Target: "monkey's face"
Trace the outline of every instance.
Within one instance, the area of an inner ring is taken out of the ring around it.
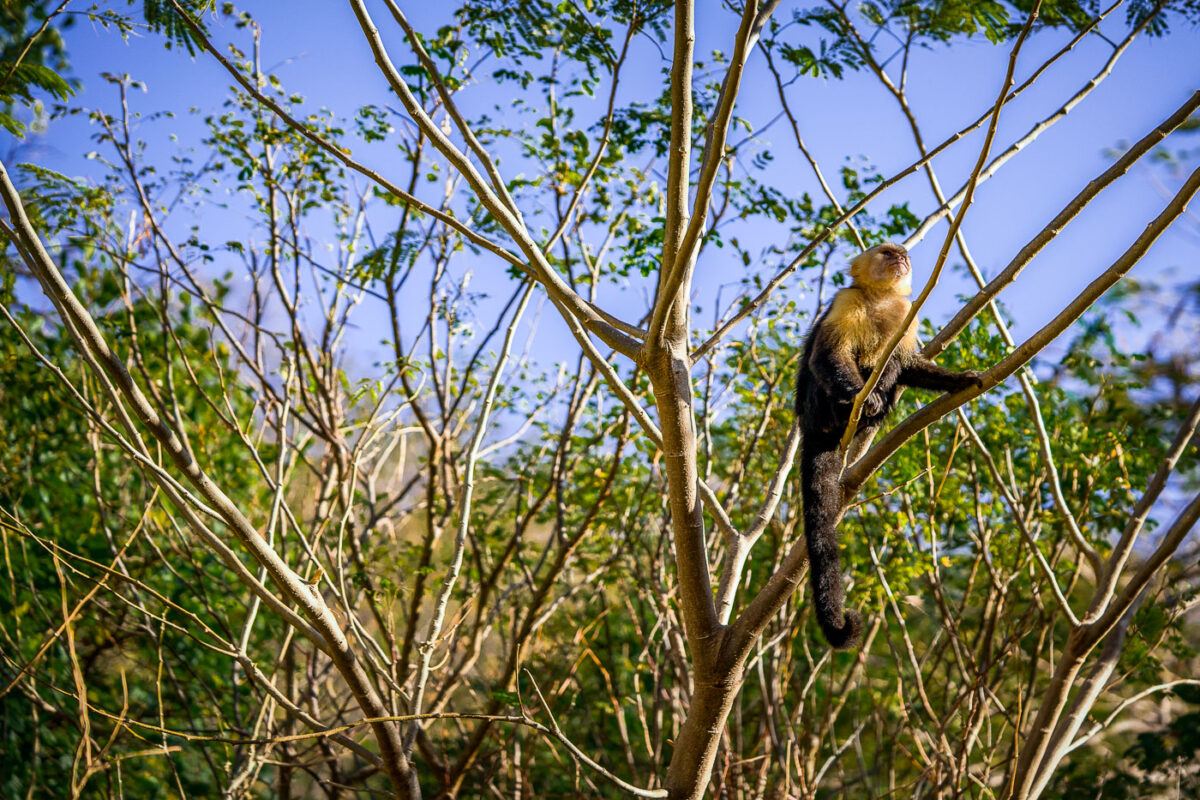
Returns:
[[[911,293],[912,270],[910,260],[906,250],[902,246],[891,243],[886,243],[869,249],[851,261],[851,275],[856,284],[865,287],[899,292],[906,295]]]

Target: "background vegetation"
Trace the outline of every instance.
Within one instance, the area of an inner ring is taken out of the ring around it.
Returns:
[[[0,289],[0,797],[273,797],[1167,798],[1200,793],[1198,458],[1195,342],[1200,334],[1200,287],[1192,261],[1128,275],[1167,227],[1197,236],[1185,205],[1200,187],[1194,136],[1200,96],[1181,65],[1177,106],[1144,121],[1088,182],[1058,178],[1065,204],[1003,250],[989,280],[972,255],[963,223],[977,191],[1105,82],[1129,47],[1147,37],[1194,36],[1195,2],[954,1],[823,4],[488,0],[446,10],[443,25],[417,30],[397,3],[349,1],[360,51],[372,52],[378,101],[358,108],[316,108],[263,64],[256,10],[159,0],[136,7],[0,1],[0,122],[14,137],[12,156],[53,126],[88,119],[90,172],[77,178],[41,159],[3,158]],[[839,285],[847,255],[885,239],[915,245],[930,235],[916,277],[962,289],[921,336],[944,365],[987,370],[984,390],[939,399],[908,392],[893,430],[848,459],[843,537],[850,596],[869,622],[862,652],[829,653],[808,606],[790,394],[802,334]],[[140,93],[139,75],[108,75],[102,107],[80,103],[64,32],[78,19],[114,37],[146,34],[223,72],[225,104],[192,110],[198,142],[168,142],[180,122]],[[1050,276],[1035,288],[1056,309],[1044,324],[1016,326],[1001,294],[1066,226],[1115,183],[1141,180],[1162,189],[1161,207],[1122,210],[1146,228],[1119,251],[1079,259],[1076,285]],[[909,60],[983,42],[1006,53],[1009,73],[983,75],[978,108],[956,109],[954,133],[929,134],[911,100]],[[843,163],[819,163],[801,133],[875,117],[845,88],[845,119],[806,114],[813,85],[838,90],[851,76],[877,80],[907,161],[851,152]],[[1001,127],[1011,102],[1099,40],[1105,57],[1027,130]],[[722,15],[720,52],[694,52],[693,17]]]

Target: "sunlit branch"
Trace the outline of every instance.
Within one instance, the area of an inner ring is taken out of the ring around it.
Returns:
[[[434,607],[425,638],[418,648],[418,668],[411,707],[414,714],[421,714],[432,656],[440,638],[447,608],[463,562],[471,520],[475,468],[483,440],[488,430],[491,412],[516,332],[532,293],[534,283],[530,282],[525,290],[509,325],[483,399],[475,429],[466,454],[460,500],[457,511],[459,518],[451,557],[434,602]],[[410,753],[417,734],[417,723],[413,722],[405,737],[405,749]]]
[[[761,307],[775,290],[823,243],[843,224],[850,220],[884,192],[931,161],[992,117],[990,108],[970,123],[934,147],[923,157],[878,183],[874,188],[817,234],[797,255],[773,276],[759,293],[741,305],[739,311],[726,321],[704,342],[693,351],[692,357],[695,362],[712,349],[735,327]],[[1009,92],[1004,103],[1010,102],[1035,83],[1047,68],[1072,50],[1078,42],[1124,0],[1120,1],[1087,23],[1066,45],[1051,56],[1024,82]]]
[[[718,614],[722,624],[728,623],[747,559],[753,546],[765,531],[776,511],[791,471],[800,441],[800,430],[798,422],[794,420],[788,434],[782,457],[766,490],[763,501],[749,528],[743,532],[738,532],[730,526],[726,534],[726,558],[720,575],[717,593]]]
[[[273,112],[291,128],[347,167],[367,178],[406,204],[450,227],[469,241],[519,268],[526,268],[525,262],[501,246],[478,234],[462,221],[425,203],[394,184],[378,172],[351,158],[347,153],[312,130],[293,116],[260,90],[218,50],[213,45],[203,30],[182,7],[177,0],[168,0],[202,47],[220,63],[245,91]]]
[[[1153,13],[1147,15],[1114,49],[1101,69],[1080,89],[1061,106],[1051,114],[1033,125],[1029,131],[989,162],[978,177],[978,183],[982,183],[992,177],[1010,160],[1047,130],[1065,117],[1111,74],[1118,60],[1143,30],[1157,17]],[[963,185],[949,200],[939,198],[939,208],[924,219],[915,231],[906,238],[904,246],[910,249],[923,240],[936,223],[952,212],[966,196],[967,186]]]
[[[1200,396],[1191,407],[1143,494],[1134,509],[1127,524],[1109,556],[1099,582],[1093,603],[1087,618],[1090,622],[1106,610],[1121,575],[1152,508],[1164,489],[1168,480],[1200,425]]]
[[[943,396],[915,412],[890,431],[866,454],[845,472],[844,489],[851,496],[872,473],[911,437],[946,414],[978,396],[1010,376],[1046,347],[1080,317],[1097,299],[1118,282],[1145,254],[1148,249],[1176,218],[1185,211],[1188,202],[1200,188],[1200,170],[1196,170],[1188,179],[1173,199],[1124,253],[1047,324],[998,363],[984,373],[981,387]]]
[[[746,0],[731,59],[712,117],[707,126],[704,153],[696,185],[691,214],[672,258],[664,261],[665,280],[660,281],[657,301],[649,327],[650,337],[663,338],[667,317],[682,286],[688,284],[701,234],[708,217],[708,209],[719,168],[725,157],[726,141],[746,62],[763,27],[780,0],[768,0],[760,10],[758,0]],[[690,129],[684,134],[690,137]]]
[[[662,254],[652,318],[649,328],[652,333],[666,316],[658,311],[660,304],[671,304],[675,298],[667,298],[664,291],[681,250],[684,233],[688,224],[688,205],[690,172],[693,104],[692,97],[694,49],[695,39],[694,0],[677,0],[674,4],[674,45],[670,78],[670,141]]]
[[[414,122],[458,172],[463,175],[482,204],[513,239],[524,254],[536,280],[560,303],[577,315],[586,328],[597,335],[609,346],[634,359],[640,348],[638,342],[603,319],[559,276],[533,241],[518,212],[508,207],[506,203],[488,184],[465,155],[449,139],[427,114],[393,63],[384,46],[380,34],[362,0],[348,0],[380,70]]]
[[[925,347],[923,351],[926,356],[934,357],[942,352],[967,326],[984,307],[1015,279],[1040,251],[1051,241],[1105,188],[1127,172],[1137,160],[1149,152],[1170,133],[1184,123],[1200,106],[1200,90],[1193,93],[1174,113],[1128,149],[1116,162],[1094,179],[1074,198],[1032,239],[1023,247],[1004,269],[964,305]]]
[[[967,189],[962,205],[952,223],[930,276],[921,292],[912,304],[902,323],[898,326],[880,352],[877,364],[887,364],[900,342],[914,323],[921,309],[939,280],[955,234],[960,228],[973,198],[980,174],[986,162],[997,128],[1005,97],[1012,85],[1018,55],[1039,14],[1041,0],[1036,1],[1010,53],[1007,71],[976,163],[967,185]],[[841,450],[848,455],[848,448],[856,433],[864,401],[875,389],[884,370],[880,368],[872,371],[854,399],[848,422],[840,443]]]

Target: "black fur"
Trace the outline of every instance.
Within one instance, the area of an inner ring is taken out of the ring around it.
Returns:
[[[840,479],[843,462],[838,443],[848,423],[852,402],[871,372],[837,353],[830,345],[830,336],[823,328],[828,311],[816,322],[805,342],[797,380],[796,413],[801,425],[800,458],[804,523],[816,616],[825,637],[834,649],[850,649],[860,644],[863,619],[858,611],[845,609],[837,530],[836,526],[844,504]],[[958,391],[979,383],[978,373],[957,373],[944,369],[917,354],[897,353],[890,359],[876,387],[864,404],[857,430],[871,436],[895,406],[901,385],[944,391]]]

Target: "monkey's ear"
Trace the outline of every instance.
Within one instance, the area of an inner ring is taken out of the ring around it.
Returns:
[[[849,273],[853,281],[859,282],[868,280],[868,269],[873,252],[872,250],[867,250],[851,259]]]

